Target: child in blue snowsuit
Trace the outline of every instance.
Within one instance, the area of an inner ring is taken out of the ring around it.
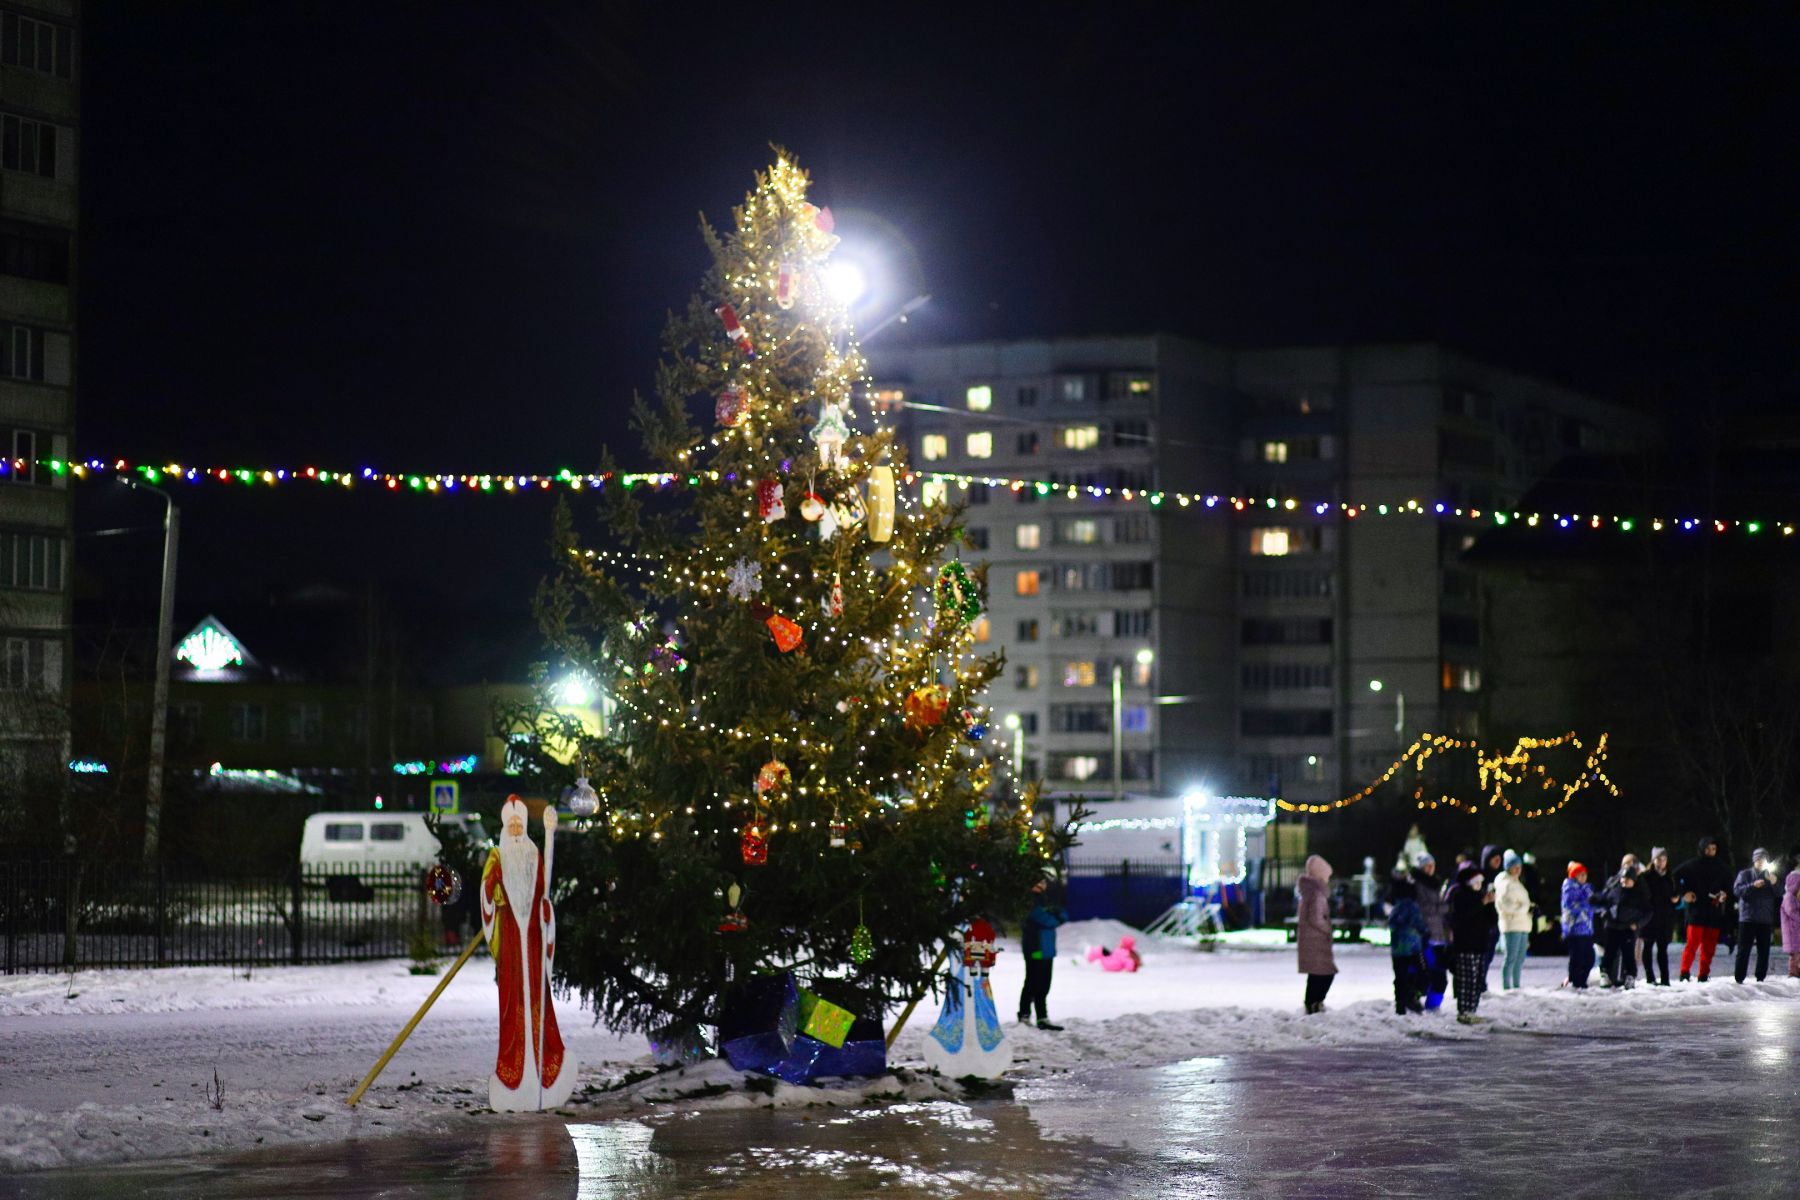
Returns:
[[[1396,874],[1390,884],[1388,925],[1390,933],[1390,953],[1393,965],[1396,1014],[1424,1012],[1420,997],[1425,981],[1424,949],[1429,936],[1429,927],[1416,899],[1416,887],[1405,874]]]
[[[1025,960],[1026,976],[1019,1002],[1019,1022],[1027,1023],[1035,1006],[1037,1028],[1059,1032],[1062,1027],[1049,1021],[1047,1010],[1047,1002],[1057,950],[1055,929],[1069,919],[1063,907],[1049,901],[1047,880],[1038,880],[1032,888],[1034,905],[1025,918],[1021,933],[1021,949]]]
[[[1584,990],[1595,961],[1594,944],[1594,913],[1591,887],[1587,881],[1588,874],[1584,864],[1571,861],[1561,895],[1561,924],[1569,955],[1568,985]]]

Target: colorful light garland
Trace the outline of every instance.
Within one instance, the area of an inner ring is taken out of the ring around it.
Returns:
[[[1060,483],[1053,481],[907,469],[900,474],[904,483],[987,487],[1019,492],[1030,489],[1043,498],[1101,501],[1158,508],[1168,505],[1244,515],[1353,520],[1371,517],[1423,517],[1487,522],[1497,526],[1619,532],[1690,532],[1796,535],[1800,520],[1659,515],[1630,517],[1614,514],[1481,508],[1414,499],[1389,503],[1308,500],[1293,496],[1237,495]],[[203,468],[171,463],[156,465],[92,458],[84,460],[39,459],[34,462],[53,474],[84,481],[131,474],[153,483],[217,484],[249,487],[312,483],[411,494],[444,495],[463,493],[517,495],[536,492],[598,490],[609,484],[662,488],[738,482],[736,474],[707,470],[687,472],[584,472],[565,469],[551,473],[437,473],[387,472],[365,467],[351,472],[315,468]],[[26,468],[33,460],[0,458],[0,478]],[[708,440],[711,446],[744,430],[729,430]],[[770,461],[771,468],[784,469],[786,464]]]

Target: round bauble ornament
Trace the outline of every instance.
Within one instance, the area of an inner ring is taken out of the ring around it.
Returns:
[[[426,872],[425,883],[427,894],[432,902],[441,906],[453,904],[461,897],[463,885],[460,875],[446,864],[439,863],[434,865]]]
[[[592,816],[599,808],[599,798],[586,777],[582,776],[577,778],[573,787],[567,797],[567,804],[571,813],[580,817]]]

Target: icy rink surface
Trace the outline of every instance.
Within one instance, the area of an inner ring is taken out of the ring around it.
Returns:
[[[407,975],[405,962],[274,969],[246,978],[222,968],[88,973],[75,977],[35,976],[0,981],[0,1173],[378,1137],[399,1132],[426,1136],[521,1128],[520,1121],[484,1112],[495,1017],[490,967],[478,958],[461,973],[354,1114],[342,1099],[437,980]],[[1197,949],[1143,942],[1144,970],[1116,975],[1084,962],[1087,944],[1115,945],[1122,926],[1085,922],[1062,929],[1050,1013],[1068,1029],[1054,1034],[1010,1023],[1024,969],[1010,945],[995,972],[995,996],[1015,1042],[1017,1096],[1045,1130],[1106,1143],[1075,1118],[1083,1110],[1129,1111],[1126,1101],[1094,1103],[1118,1079],[1126,1094],[1154,1093],[1170,1078],[1200,1094],[1194,1063],[1216,1063],[1216,1078],[1250,1077],[1286,1061],[1296,1074],[1284,1095],[1306,1097],[1305,1064],[1314,1054],[1448,1056],[1466,1053],[1571,1062],[1572,1071],[1588,1070],[1587,1037],[1628,1038],[1651,1044],[1687,1019],[1741,1020],[1746,1013],[1800,1013],[1800,982],[1779,978],[1786,961],[1777,954],[1768,983],[1739,985],[1717,975],[1708,985],[1580,994],[1555,987],[1565,970],[1561,959],[1528,959],[1525,990],[1502,994],[1496,964],[1481,1011],[1493,1024],[1468,1028],[1443,1015],[1401,1018],[1392,1011],[1390,959],[1382,946],[1339,946],[1339,975],[1322,1016],[1304,1017],[1292,947]],[[618,1119],[663,1122],[705,1111],[715,1120],[776,1111],[968,1110],[960,1087],[919,1072],[921,1042],[937,1011],[927,999],[894,1047],[901,1076],[768,1091],[717,1061],[618,1087],[624,1075],[649,1068],[642,1038],[613,1036],[565,1001],[558,1009],[565,1038],[582,1063],[584,1097],[570,1109],[580,1122],[612,1130]],[[226,1091],[222,1108],[213,1109],[203,1096],[216,1068]],[[1680,1055],[1709,1047],[1671,1047],[1670,1069],[1693,1074]],[[1439,1068],[1419,1068],[1453,1089],[1452,1057]],[[1785,1057],[1748,1067],[1792,1070]],[[1118,1151],[1139,1154],[1144,1148],[1122,1135]]]

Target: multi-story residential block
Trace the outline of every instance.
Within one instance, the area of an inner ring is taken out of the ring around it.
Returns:
[[[1383,770],[1420,731],[1476,732],[1484,646],[1473,578],[1457,559],[1479,526],[1452,518],[1315,515],[1306,504],[1275,510],[1146,503],[1143,491],[1276,496],[1316,502],[1492,508],[1510,503],[1563,455],[1639,445],[1654,432],[1648,421],[1565,388],[1490,367],[1428,344],[1229,351],[1162,335],[874,350],[875,403],[897,409],[913,465],[926,471],[1044,482],[1045,488],[951,484],[945,497],[969,501],[968,533],[990,568],[987,639],[1007,654],[1008,673],[992,695],[997,716],[1020,716],[1027,768],[1057,793],[1111,791],[1112,670],[1122,673],[1122,790],[1166,796],[1201,787],[1322,801],[1345,795]]]
[[[71,609],[70,589],[71,513],[67,475],[45,468],[44,459],[67,459],[75,421],[75,262],[79,115],[78,0],[32,0],[0,6],[0,459],[7,460],[0,474],[0,787],[61,772],[67,755]]]

